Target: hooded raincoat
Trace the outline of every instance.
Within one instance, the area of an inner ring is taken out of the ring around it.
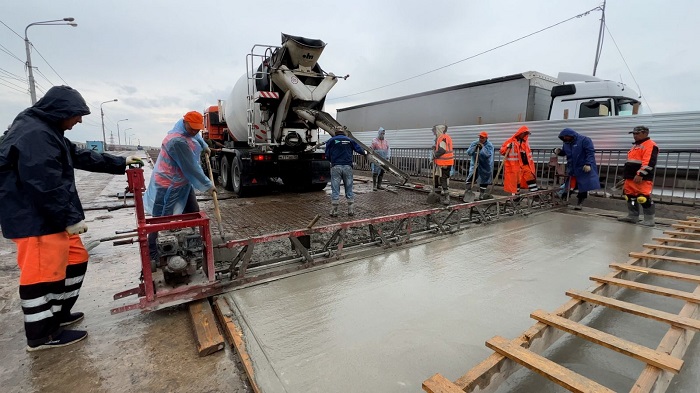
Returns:
[[[511,193],[516,193],[521,188],[529,188],[528,182],[535,180],[535,166],[528,140],[529,134],[529,128],[526,126],[521,126],[516,133],[504,142],[500,149],[500,153],[505,156],[504,173],[504,191]]]
[[[565,155],[567,158],[567,174],[575,178],[579,193],[599,189],[600,185],[598,170],[595,159],[595,149],[592,141],[590,138],[580,134],[569,128],[564,128],[559,135],[559,139],[563,140],[564,137],[569,136],[574,138],[572,142],[568,143],[565,142],[559,155]],[[592,168],[588,173],[584,172],[583,166],[588,165]]]
[[[85,218],[75,184],[74,169],[114,174],[125,174],[126,159],[79,148],[65,137],[60,125],[63,120],[76,116],[85,116],[91,112],[79,92],[67,86],[56,86],[49,89],[43,98],[17,116],[0,144],[0,212],[0,223],[4,237],[13,239],[40,236],[63,232],[69,226],[77,223]]]
[[[202,192],[209,190],[213,185],[209,178],[205,175],[200,164],[200,155],[203,147],[199,141],[188,133],[184,124],[184,120],[180,119],[168,133],[162,143],[160,153],[155,164],[154,170],[144,197],[144,205],[147,212],[155,217],[182,213],[190,193],[193,187]]]
[[[478,156],[479,163],[477,169],[476,164],[477,147],[479,143],[479,140],[473,141],[467,150],[467,154],[470,158],[470,164],[469,168],[468,179],[472,178],[475,168],[478,170],[476,182],[483,185],[487,184],[491,184],[493,170],[494,160],[493,156],[494,150],[493,144],[487,140],[479,151]]]
[[[371,147],[374,152],[378,155],[386,160],[389,160],[391,155],[389,146],[388,141],[384,138],[379,137],[385,135],[385,130],[381,126],[378,131],[377,137],[372,140]],[[370,166],[373,174],[379,174],[383,172],[381,166],[372,162]]]

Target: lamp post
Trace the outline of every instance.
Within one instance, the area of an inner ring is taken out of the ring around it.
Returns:
[[[129,119],[122,119],[117,121],[118,137],[118,145],[120,146],[121,144],[120,137],[119,122],[123,121],[127,121]],[[125,137],[125,141],[126,143],[126,139]]]
[[[28,79],[29,83],[30,95],[32,106],[36,103],[36,95],[35,80],[33,74],[30,52],[31,53],[30,47],[32,43],[28,40],[27,31],[31,26],[40,25],[67,25],[76,27],[78,23],[74,23],[74,18],[70,17],[61,19],[47,21],[35,22],[30,24],[26,26],[25,30],[25,34],[24,38],[27,60],[26,64],[28,69]]]
[[[100,105],[101,119],[102,125],[103,139],[104,147],[105,151],[107,151],[107,147],[105,130],[104,121],[104,114],[102,106],[103,104],[111,102],[116,102],[119,100],[115,98],[116,99],[106,101],[101,103]]]
[[[126,131],[133,129],[131,128],[131,127],[124,130],[125,134],[125,143],[127,142],[126,139],[127,139],[127,135]],[[129,141],[127,144],[131,145],[130,144],[130,138]]]

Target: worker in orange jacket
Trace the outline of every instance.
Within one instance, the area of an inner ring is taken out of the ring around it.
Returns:
[[[655,223],[655,207],[651,196],[653,185],[654,170],[657,163],[658,152],[659,150],[655,142],[649,138],[649,129],[644,126],[637,126],[630,132],[634,138],[634,143],[627,156],[627,160],[624,167],[623,174],[625,180],[623,192],[628,205],[628,216],[617,219],[624,222],[637,223],[639,218],[639,207],[641,204],[644,215],[642,225],[654,227]]]
[[[532,192],[538,190],[535,172],[535,166],[528,140],[530,133],[528,126],[521,126],[517,132],[503,143],[500,149],[500,153],[505,156],[504,173],[504,191],[514,195],[519,194],[521,188],[527,188]]]
[[[454,164],[454,153],[452,139],[447,133],[447,126],[441,124],[433,127],[432,130],[436,138],[435,144],[433,150],[433,161],[434,165],[433,174],[433,190],[441,189],[441,197],[440,202],[445,205],[450,205],[448,182],[452,168]]]

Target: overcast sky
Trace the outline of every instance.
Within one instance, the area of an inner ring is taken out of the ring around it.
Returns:
[[[337,108],[532,70],[556,77],[559,71],[591,74],[601,14],[598,10],[510,45],[430,74],[368,93],[341,98],[424,73],[474,55],[572,17],[603,4],[597,0],[561,1],[530,0],[454,1],[373,0],[333,1],[185,1],[87,0],[55,1],[1,0],[0,20],[12,30],[0,24],[0,129],[7,127],[18,113],[30,105],[25,64],[24,29],[30,23],[74,16],[77,26],[31,26],[27,36],[36,49],[31,53],[40,97],[51,85],[68,84],[81,92],[93,112],[66,135],[74,141],[102,140],[99,103],[117,98],[118,102],[103,104],[108,143],[112,133],[116,143],[118,119],[122,143],[125,134],[144,145],[159,146],[164,135],[184,113],[216,104],[218,99],[227,99],[233,85],[244,72],[246,55],[254,44],[280,45],[280,32],[323,40],[328,44],[318,63],[328,72],[351,76],[331,89],[326,108],[333,116]],[[607,2],[606,19],[611,38],[607,33],[597,75],[606,79],[620,80],[643,93],[644,110],[653,113],[700,110],[698,55],[695,42],[700,33],[700,25],[693,19],[700,14],[700,1],[633,1],[613,0]]]

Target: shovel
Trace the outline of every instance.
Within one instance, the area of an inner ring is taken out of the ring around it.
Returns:
[[[499,166],[499,168],[497,172],[495,177],[494,177],[488,193],[493,194],[493,189],[495,185],[495,182],[500,174],[504,166],[504,164],[512,147],[512,146],[507,149],[507,150]]]
[[[428,195],[427,199],[427,203],[432,204],[436,204],[440,202],[441,196],[440,194],[436,193],[435,178],[435,164],[433,160],[431,158],[431,176],[433,183],[433,187],[429,194]]]
[[[218,225],[218,227],[222,242],[225,242],[224,234],[223,229],[217,194],[216,187],[212,194],[215,209],[215,213]],[[205,155],[207,166],[209,177],[212,183],[212,184],[216,184],[214,182],[213,175],[210,162],[210,157],[208,153]]]
[[[467,203],[475,201],[476,195],[472,190],[475,183],[475,180],[478,174],[479,156],[480,150],[478,147],[476,150],[475,161],[474,172],[473,172],[471,184],[468,190],[465,191],[463,198],[463,202]]]

